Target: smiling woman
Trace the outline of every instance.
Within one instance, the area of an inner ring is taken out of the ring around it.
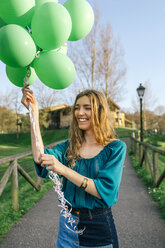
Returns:
[[[80,129],[88,131],[91,127],[91,108],[90,99],[86,96],[82,96],[84,97],[79,98],[76,103],[74,110],[75,110],[75,118],[76,118]]]
[[[94,90],[85,90],[79,94],[76,98],[75,103],[73,109],[73,117],[70,130],[70,137],[71,135],[70,144],[70,154],[69,156],[71,164],[75,159],[75,162],[80,154],[83,157],[89,158],[95,155],[101,151],[104,147],[106,145],[111,142],[115,140],[115,133],[113,127],[113,122],[107,102],[105,96],[101,92]]]
[[[80,93],[76,98],[73,108],[72,122],[70,129],[70,135],[69,139],[61,143],[51,150],[44,147],[39,127],[38,114],[38,104],[31,91],[27,86],[23,88],[23,95],[22,102],[28,109],[28,100],[30,100],[36,125],[36,130],[42,154],[40,157],[35,141],[33,128],[31,131],[31,138],[33,155],[35,166],[37,173],[40,177],[48,178],[51,171],[55,172],[62,177],[63,183],[63,188],[64,196],[68,203],[68,207],[71,211],[73,223],[63,215],[63,211],[60,215],[59,228],[56,247],[59,248],[89,247],[94,248],[118,248],[118,241],[117,234],[113,218],[111,206],[117,202],[118,198],[118,192],[122,174],[122,170],[126,151],[126,146],[124,142],[114,139],[115,136],[109,109],[105,96],[101,92],[94,90],[86,90]],[[82,234],[81,230],[84,230]]]

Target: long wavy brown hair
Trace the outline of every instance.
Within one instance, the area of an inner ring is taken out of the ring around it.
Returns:
[[[75,102],[73,106],[72,115],[72,120],[70,128],[69,137],[69,144],[68,148],[66,152],[66,157],[68,161],[70,167],[74,167],[76,160],[80,159],[79,152],[82,145],[85,139],[85,131],[80,129],[78,125],[78,123],[75,117],[75,106],[77,102],[78,99],[84,96],[85,96],[89,97],[91,105],[91,122],[94,135],[96,140],[100,145],[105,146],[113,140],[115,136],[115,132],[113,127],[113,123],[108,104],[105,96],[100,92],[92,89],[88,89],[83,91],[76,96]]]

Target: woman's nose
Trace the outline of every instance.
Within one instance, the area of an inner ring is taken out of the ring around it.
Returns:
[[[83,115],[84,114],[84,110],[85,109],[81,108],[79,110],[79,115]]]

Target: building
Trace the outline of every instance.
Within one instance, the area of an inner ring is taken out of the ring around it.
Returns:
[[[128,127],[132,128],[132,124],[133,125],[131,121],[125,118],[125,113],[120,111],[120,107],[111,99],[109,98],[107,99],[110,110],[113,117],[114,123],[114,127]]]
[[[56,106],[44,109],[44,113],[45,111],[47,114],[47,121],[48,125],[47,127],[48,129],[61,128],[68,128],[70,125],[71,121],[72,107],[65,104],[61,104]],[[108,101],[108,105],[109,105],[113,120],[114,120],[114,127],[132,127],[132,122],[129,120],[125,118],[125,114],[122,112],[120,112],[120,108],[113,100],[109,98]]]
[[[48,124],[47,128],[49,129],[62,128],[68,128],[70,126],[71,118],[72,107],[65,104],[62,104],[55,106],[47,108],[46,107],[43,111],[42,109],[41,112],[44,111],[45,114],[46,112],[46,120]]]

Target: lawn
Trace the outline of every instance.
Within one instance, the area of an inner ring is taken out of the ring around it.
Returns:
[[[30,133],[21,133],[19,139],[16,138],[16,134],[14,133],[12,134],[0,134],[0,158],[20,153],[31,150],[31,146]],[[55,130],[43,131],[42,134],[44,145],[47,145],[55,142],[61,140],[66,139],[68,136],[68,130],[66,129],[62,129],[58,130]]]
[[[117,136],[117,137],[122,138],[126,137],[130,137],[131,135],[135,130],[136,129],[129,128],[125,128],[119,127],[121,128],[115,128],[115,129]]]

